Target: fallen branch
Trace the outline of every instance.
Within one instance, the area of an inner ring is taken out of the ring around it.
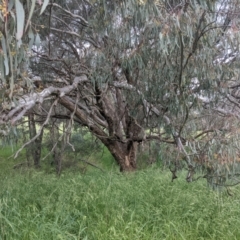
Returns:
[[[103,169],[88,161],[83,159],[78,159],[81,161],[82,161],[87,164],[100,170],[103,172],[105,172]]]
[[[25,166],[29,166],[29,162],[23,162],[19,163],[13,166],[13,169],[18,169]]]

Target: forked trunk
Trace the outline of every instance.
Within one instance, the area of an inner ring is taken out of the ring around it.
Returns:
[[[81,108],[75,108],[75,104],[70,101],[68,97],[63,97],[59,99],[60,103],[70,111],[75,111],[75,118],[90,130],[108,149],[112,155],[119,166],[121,172],[126,172],[135,171],[137,168],[136,158],[137,150],[137,144],[144,140],[144,131],[134,118],[132,118],[129,114],[126,106],[120,113],[116,114],[112,105],[112,101],[110,101],[105,94],[101,101],[99,99],[99,109],[102,109],[98,119],[95,122],[88,116],[85,113]],[[99,96],[100,92],[95,95]],[[103,130],[107,127],[107,131]],[[120,111],[120,107],[117,109]],[[104,123],[104,118],[106,120]],[[93,115],[97,117],[99,116]]]
[[[137,150],[137,142],[134,142],[130,141],[127,143],[118,142],[114,141],[115,142],[111,142],[108,144],[106,146],[118,164],[121,172],[126,172],[135,171],[137,168],[136,156]]]

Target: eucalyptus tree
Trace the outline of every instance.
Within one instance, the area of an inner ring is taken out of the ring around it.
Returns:
[[[25,78],[30,79],[32,74],[40,76],[44,84],[34,81],[38,88],[32,88],[30,94],[23,94],[11,108],[5,108],[1,117],[2,124],[11,120],[13,125],[32,108],[48,100],[52,104],[48,110],[42,128],[47,124],[50,118],[56,117],[69,119],[69,130],[74,123],[84,125],[107,147],[120,167],[121,171],[131,171],[136,169],[137,145],[142,142],[156,140],[161,142],[163,146],[172,143],[171,151],[176,151],[176,157],[169,157],[173,163],[179,162],[179,156],[184,155],[188,173],[187,180],[191,181],[194,170],[196,157],[201,153],[209,159],[217,153],[212,150],[209,138],[218,139],[217,135],[208,135],[222,129],[231,130],[231,121],[227,127],[223,120],[211,125],[207,116],[221,119],[225,116],[217,115],[221,111],[225,113],[228,109],[222,105],[229,87],[229,82],[235,82],[239,75],[235,59],[237,59],[239,35],[237,30],[238,18],[233,6],[237,6],[235,1],[156,1],[152,0],[98,1],[78,1],[70,0],[63,3],[52,1],[41,17],[34,20],[32,31],[29,35],[41,36],[42,46],[32,48],[31,73]],[[54,111],[56,105],[60,105],[67,110],[66,114]],[[236,111],[231,111],[232,116],[236,116]],[[209,164],[209,160],[204,160],[203,164]]]

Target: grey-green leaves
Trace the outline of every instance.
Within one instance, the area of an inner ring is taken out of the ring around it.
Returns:
[[[21,38],[23,34],[24,26],[25,14],[22,3],[18,0],[15,0],[15,4],[17,19],[17,32],[16,36],[17,40],[21,39]]]
[[[29,15],[25,29],[25,32],[29,24],[33,14],[35,8],[36,0],[32,0],[32,2],[30,10]]]
[[[28,36],[30,41],[29,42],[29,49],[31,50],[32,47],[34,42],[34,34],[31,27],[30,27],[28,32]]]
[[[41,40],[39,35],[37,32],[35,39],[35,44],[38,48],[40,46],[41,42]]]
[[[1,39],[1,43],[4,55],[3,54],[4,58],[5,73],[6,77],[9,73],[9,69],[8,58],[7,50],[6,41],[4,36],[2,36]]]
[[[44,0],[41,10],[40,15],[43,13],[47,6],[49,2],[49,0]]]
[[[8,96],[13,102],[14,98],[13,93],[14,87],[19,76],[23,72],[25,75],[27,67],[23,67],[23,61],[24,59],[24,64],[28,64],[29,51],[33,45],[39,46],[41,42],[40,37],[38,33],[38,29],[32,28],[31,24],[31,20],[33,16],[35,10],[39,9],[39,5],[37,9],[36,8],[36,2],[42,5],[41,8],[41,13],[45,10],[49,2],[45,0],[44,1],[36,0],[7,0],[2,2],[4,3],[1,5],[0,18],[1,33],[0,36],[0,45],[2,50],[0,53],[0,78],[1,84],[6,84],[8,93]],[[27,44],[29,45],[29,48],[26,48]]]

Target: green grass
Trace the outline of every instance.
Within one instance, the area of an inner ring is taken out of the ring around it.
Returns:
[[[17,159],[15,159],[12,157],[17,150],[18,150],[17,146],[0,146],[0,177],[4,175],[11,174],[14,166],[15,165],[21,162],[26,162],[25,151],[25,150],[22,151]]]
[[[59,178],[52,174],[30,171],[23,174],[18,173],[0,178],[1,183],[0,194],[0,239],[12,239],[21,240],[36,239],[53,240],[60,239],[117,240],[127,239],[131,240],[188,239],[240,239],[240,210],[239,206],[240,200],[240,188],[236,187],[233,191],[233,197],[229,197],[225,192],[218,193],[209,189],[203,180],[189,184],[185,182],[184,175],[172,183],[169,172],[154,168],[129,174],[119,174],[115,172],[102,173],[96,170],[81,174],[66,172]]]

